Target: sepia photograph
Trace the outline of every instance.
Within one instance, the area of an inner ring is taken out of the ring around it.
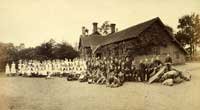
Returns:
[[[0,110],[199,110],[200,108],[200,0],[0,0]]]

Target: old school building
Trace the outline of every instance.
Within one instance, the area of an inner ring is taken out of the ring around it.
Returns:
[[[166,56],[169,53],[173,60],[173,63],[184,63],[185,61],[185,57],[187,53],[177,40],[175,38],[172,33],[169,32],[164,24],[160,19],[160,18],[157,17],[147,21],[128,28],[117,32],[115,32],[115,24],[111,24],[111,33],[105,36],[101,35],[98,31],[98,27],[97,23],[93,23],[93,30],[92,34],[89,35],[83,34],[80,36],[79,46],[79,50],[81,55],[81,57],[93,57],[91,56],[106,57],[110,56],[117,57],[123,57],[128,56],[133,57],[138,61],[141,59],[147,58],[151,58],[157,55],[159,55],[162,61]]]

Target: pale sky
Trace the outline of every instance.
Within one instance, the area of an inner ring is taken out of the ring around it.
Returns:
[[[59,42],[64,40],[74,45],[75,42],[78,42],[81,31],[81,27],[85,26],[90,29],[92,28],[92,22],[96,22],[101,23],[107,20],[113,23],[116,23],[116,27],[120,30],[131,26],[145,21],[156,17],[160,17],[163,22],[168,25],[173,27],[175,29],[178,23],[178,18],[186,14],[190,14],[193,12],[200,13],[200,0],[0,0],[0,42],[6,43],[11,42],[17,45],[21,43],[25,43],[26,47],[38,45],[45,41],[47,41],[52,38]]]

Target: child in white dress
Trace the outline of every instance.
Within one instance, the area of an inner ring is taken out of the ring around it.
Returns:
[[[11,66],[11,74],[14,76],[16,73],[15,63],[13,62]]]
[[[10,68],[8,64],[6,64],[5,72],[6,76],[10,76]]]

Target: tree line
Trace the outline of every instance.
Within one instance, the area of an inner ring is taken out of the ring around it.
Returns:
[[[38,46],[34,47],[25,48],[23,43],[18,46],[15,46],[11,43],[0,43],[0,71],[4,71],[6,63],[18,62],[20,60],[37,60],[41,61],[45,60],[62,59],[66,59],[64,58],[71,59],[72,59],[76,57],[79,57],[79,52],[72,47],[71,45],[66,42],[64,42],[58,43],[54,41],[56,40],[51,39],[47,42],[45,42]]]

